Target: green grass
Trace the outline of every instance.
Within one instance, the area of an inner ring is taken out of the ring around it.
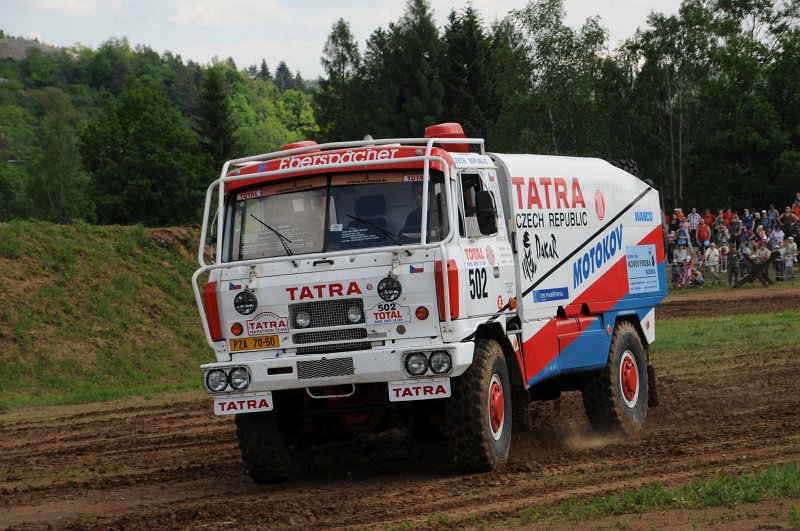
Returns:
[[[657,319],[656,340],[651,347],[652,358],[661,363],[679,367],[690,366],[723,360],[753,353],[753,345],[757,343],[759,352],[777,352],[798,347],[792,330],[800,320],[800,309],[771,313],[747,313],[714,317],[697,317]],[[713,313],[713,307],[708,310]]]
[[[582,522],[617,515],[716,507],[733,507],[740,504],[800,496],[800,466],[790,463],[780,466],[770,466],[767,470],[736,477],[724,475],[706,479],[699,479],[681,487],[669,489],[656,481],[644,487],[604,497],[593,497],[586,499],[573,498],[554,505],[539,505],[523,509],[520,513],[520,522],[526,526],[548,520]],[[790,510],[790,523],[793,516]]]
[[[4,409],[40,405],[90,402],[198,388],[198,365],[213,358],[205,343],[189,279],[196,265],[186,252],[195,254],[189,243],[197,240],[189,229],[173,229],[174,238],[163,240],[144,227],[94,226],[83,224],[61,226],[38,222],[0,223],[0,373],[4,382],[0,389],[0,402]]]
[[[800,509],[795,504],[789,508],[788,517],[788,525],[790,529],[800,529]]]

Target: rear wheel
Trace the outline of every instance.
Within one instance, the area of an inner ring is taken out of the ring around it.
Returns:
[[[610,348],[608,362],[605,368],[587,376],[582,393],[585,410],[590,423],[595,430],[602,433],[632,436],[640,433],[644,426],[649,398],[649,385],[646,354],[640,337],[635,327],[627,321],[621,321],[616,327]]]
[[[453,394],[449,402],[447,412],[447,436],[453,465],[460,470],[470,472],[484,472],[496,469],[506,462],[510,450],[512,421],[511,389],[508,370],[502,349],[495,340],[481,340],[476,343],[472,364],[466,372],[452,382]]]
[[[309,464],[309,447],[307,443],[295,435],[286,421],[282,422],[274,411],[237,415],[235,420],[239,445],[244,463],[250,476],[256,483],[263,484],[296,480],[305,475]]]

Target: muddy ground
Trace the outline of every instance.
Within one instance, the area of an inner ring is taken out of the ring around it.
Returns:
[[[593,434],[582,412],[579,395],[572,393],[536,408],[535,432],[514,438],[510,462],[504,471],[482,475],[454,475],[438,462],[443,444],[416,445],[402,430],[316,449],[314,464],[306,480],[290,484],[257,487],[247,478],[239,457],[232,418],[213,416],[210,401],[200,392],[173,398],[8,411],[0,415],[0,528],[29,529],[253,529],[404,528],[408,524],[423,528],[447,522],[446,526],[474,528],[512,528],[521,525],[519,515],[523,508],[577,496],[604,495],[657,481],[676,487],[694,478],[763,470],[769,465],[800,461],[800,347],[777,356],[754,349],[753,354],[719,366],[677,370],[658,367],[661,406],[650,410],[644,435],[633,441],[608,440]],[[800,508],[798,499],[711,510],[620,516],[592,522],[540,523],[537,527],[638,528],[787,528],[789,508]],[[660,307],[660,315],[681,315],[690,302],[706,303],[712,294],[697,294],[697,298],[672,298]],[[737,303],[763,308],[765,297],[754,289],[737,296]],[[789,292],[775,310],[792,301],[797,309],[799,293]]]

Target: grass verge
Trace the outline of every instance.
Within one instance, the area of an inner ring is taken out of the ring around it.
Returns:
[[[771,466],[766,470],[736,477],[723,475],[707,479],[699,479],[680,487],[670,489],[657,482],[641,488],[604,497],[593,497],[586,499],[573,498],[554,505],[539,505],[524,509],[520,513],[520,520],[523,525],[531,525],[545,520],[558,521],[581,522],[617,515],[715,507],[732,507],[740,504],[800,496],[800,467],[793,462],[779,466]]]
[[[657,340],[651,347],[652,358],[663,365],[683,367],[719,361],[753,353],[756,349],[760,353],[767,352],[774,353],[798,348],[793,330],[800,321],[800,309],[771,313],[754,313],[713,317],[698,317],[663,319],[658,320],[656,336]]]

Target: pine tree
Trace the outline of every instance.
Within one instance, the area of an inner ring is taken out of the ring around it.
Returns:
[[[221,168],[225,161],[235,158],[238,154],[238,148],[235,140],[236,136],[236,126],[232,116],[231,101],[221,67],[211,67],[204,73],[201,90],[200,110],[200,134],[202,144],[205,150],[211,157],[216,168]]]
[[[445,121],[460,122],[468,136],[486,137],[496,108],[492,81],[495,75],[491,67],[491,41],[483,27],[478,13],[472,6],[468,6],[460,13],[452,11],[443,35],[444,49],[442,71],[442,83],[445,91],[443,117]]]
[[[268,81],[272,80],[272,76],[265,60],[266,59],[262,59],[262,63],[258,72],[257,79],[264,81]]]
[[[333,141],[347,138],[353,129],[352,125],[356,120],[351,111],[353,109],[352,92],[355,77],[360,64],[360,55],[348,23],[343,19],[339,19],[334,25],[323,49],[322,63],[327,77],[320,79],[320,91],[313,96],[317,113],[317,120],[321,130],[321,135],[325,140]]]
[[[284,61],[281,61],[276,69],[274,77],[274,81],[281,92],[294,88],[294,79],[287,65]]]
[[[393,31],[393,37],[396,80],[399,88],[399,108],[401,118],[398,122],[398,134],[420,136],[426,127],[442,120],[444,89],[440,77],[441,45],[439,35],[428,0],[409,0],[404,14]]]

